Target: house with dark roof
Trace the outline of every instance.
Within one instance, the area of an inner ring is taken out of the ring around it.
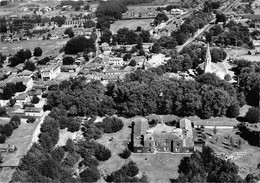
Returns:
[[[13,98],[17,99],[16,100],[16,104],[18,105],[22,105],[29,102],[30,100],[29,96],[27,95],[29,94],[23,93],[21,94],[20,94]]]

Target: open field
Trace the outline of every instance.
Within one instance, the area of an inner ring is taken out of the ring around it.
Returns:
[[[227,58],[230,57],[237,59],[245,59],[249,61],[255,61],[259,62],[260,61],[259,58],[260,56],[258,55],[254,55],[255,51],[260,52],[260,47],[256,47],[256,49],[255,50],[242,48],[234,49],[225,49],[225,50],[227,54]],[[248,55],[248,51],[251,51],[252,55]]]
[[[255,173],[259,175],[260,171],[257,167],[260,162],[260,149],[259,147],[251,146],[245,141],[237,134],[238,130],[236,129],[232,129],[234,130],[217,130],[216,136],[215,134],[214,136],[213,130],[206,130],[206,134],[207,133],[212,135],[207,135],[207,145],[211,147],[215,152],[224,153],[228,155],[232,155],[237,156],[234,154],[241,152],[246,154],[244,155],[243,155],[239,157],[235,160],[230,160],[233,162],[239,167],[239,175],[244,179],[246,175],[250,173]],[[230,140],[231,136],[236,147],[231,147],[230,142]],[[238,148],[237,144],[239,139],[243,142],[242,143],[241,148]]]
[[[32,138],[33,135],[35,130],[39,123],[39,120],[37,120],[33,123],[26,123],[26,119],[22,119],[19,128],[14,130],[12,135],[6,139],[5,145],[6,144],[14,145],[17,147],[17,151],[13,153],[2,153],[4,162],[0,165],[2,166],[13,167],[18,166],[19,163],[21,158],[25,155],[30,147]],[[0,182],[9,182],[12,176],[12,173],[11,173],[13,169],[10,169],[10,171],[6,170],[7,171],[0,171]]]
[[[43,51],[43,55],[46,56],[51,55],[54,51],[56,52],[57,50],[57,54],[59,53],[59,49],[64,45],[65,45],[68,40],[69,39],[59,39],[55,40],[44,40],[40,41],[38,40],[34,40],[15,42],[7,43],[1,42],[1,46],[0,51],[1,52],[6,55],[14,54],[21,49],[30,49],[33,54],[34,47],[41,47]]]
[[[106,146],[110,150],[112,154],[110,159],[104,162],[100,162],[99,168],[102,172],[103,175],[106,175],[111,173],[119,169],[125,164],[129,161],[127,160],[125,160],[119,157],[118,154],[122,152],[125,149],[128,142],[128,140],[130,136],[131,128],[128,127],[131,123],[133,120],[133,118],[129,119],[121,118],[119,118],[123,120],[124,124],[124,125],[123,129],[116,133],[108,134],[103,134],[101,138],[96,141]],[[114,140],[113,141],[109,141],[113,136]]]
[[[152,19],[136,19],[132,20],[119,20],[115,22],[115,23],[111,25],[110,30],[113,34],[117,32],[119,29],[124,27],[134,30],[136,30],[137,27],[140,26],[145,30],[147,30],[151,29],[150,23],[154,20]]]
[[[170,182],[170,179],[174,179],[178,178],[178,166],[182,158],[186,157],[191,155],[183,154],[174,154],[168,153],[148,154],[143,154],[139,153],[141,154],[132,154],[131,159],[135,162],[136,162],[140,170],[140,172],[145,172],[145,173],[148,177],[150,182],[155,183],[160,182],[167,183],[165,182]]]

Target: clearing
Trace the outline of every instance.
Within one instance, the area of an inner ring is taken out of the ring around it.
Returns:
[[[136,30],[137,27],[140,26],[145,30],[150,30],[151,28],[150,23],[153,22],[154,19],[135,19],[131,20],[119,20],[113,23],[110,28],[110,30],[114,35],[120,28],[124,28],[124,27],[128,28],[132,30]]]
[[[15,145],[17,147],[17,151],[13,153],[2,153],[3,159],[3,164],[2,162],[1,166],[11,167],[17,167],[19,163],[21,158],[26,154],[31,145],[32,136],[33,136],[35,130],[38,125],[40,120],[37,120],[33,123],[26,123],[26,119],[21,119],[21,124],[18,128],[14,130],[12,135],[6,139],[5,144]],[[6,169],[6,171],[0,171],[0,182],[8,182],[11,180],[12,176],[13,169]]]
[[[227,54],[227,58],[230,57],[237,59],[245,59],[249,61],[255,61],[259,62],[259,55],[255,54],[255,52],[260,52],[260,47],[256,47],[254,50],[250,49],[243,48],[231,49],[225,49],[225,50]],[[248,55],[248,51],[249,51],[253,54],[252,55]]]
[[[239,168],[239,175],[243,178],[245,178],[247,174],[251,173],[255,174],[259,174],[260,172],[260,171],[257,167],[260,162],[260,148],[255,146],[250,145],[238,135],[239,130],[238,129],[228,130],[217,130],[217,132],[214,136],[213,129],[206,129],[207,143],[207,145],[211,147],[214,151],[219,153],[223,153],[229,156],[232,156],[236,159],[230,160],[233,161]],[[240,148],[239,149],[238,143],[239,139],[240,139],[242,143]],[[231,137],[234,144],[234,147],[231,146]]]

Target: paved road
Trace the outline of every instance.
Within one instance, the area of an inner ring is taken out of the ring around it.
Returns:
[[[178,53],[181,52],[184,47],[188,45],[201,35],[206,31],[210,29],[210,28],[214,26],[214,24],[209,24],[205,25],[202,29],[200,29],[195,33],[193,37],[188,39],[184,44],[180,46],[177,50]],[[223,9],[223,13],[225,13],[227,11],[241,0],[236,0],[228,6],[224,11]],[[211,20],[215,22],[216,19]]]

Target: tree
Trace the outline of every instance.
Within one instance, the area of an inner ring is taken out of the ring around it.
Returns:
[[[0,137],[0,144],[4,144],[6,139],[6,135],[5,134],[1,134]]]
[[[99,170],[94,166],[90,166],[92,167],[86,169],[82,172],[80,173],[80,177],[82,182],[95,182],[99,180],[100,178]]]
[[[25,87],[27,86],[22,83],[24,82],[16,82],[15,84],[16,92],[21,92],[25,91],[27,87]]]
[[[216,125],[213,130],[214,135],[216,135],[217,132]]]
[[[43,132],[45,133],[40,133],[39,138],[39,142],[43,149],[47,151],[48,152],[50,152],[54,146],[51,140],[51,138],[47,132]]]
[[[42,49],[40,47],[36,47],[34,50],[34,51],[33,55],[38,57],[39,56],[43,55],[42,54]]]
[[[3,134],[4,134],[8,137],[12,135],[13,130],[13,126],[9,123],[8,123],[4,125],[3,128]]]
[[[76,6],[75,9],[75,11],[79,11],[80,10],[80,6]]]
[[[129,66],[135,67],[136,65],[136,61],[135,60],[131,60],[129,64]]]
[[[69,38],[73,38],[75,36],[73,31],[68,34],[69,36]]]
[[[234,142],[232,137],[230,137],[230,144],[233,149],[234,146]]]
[[[226,74],[224,77],[224,78],[226,81],[230,81],[232,79],[230,75],[231,74]]]
[[[80,122],[79,122],[75,120],[74,120],[69,124],[68,129],[68,131],[73,132],[75,132],[79,130],[80,128]]]
[[[108,160],[111,156],[111,151],[105,147],[106,146],[100,144],[96,144],[95,149],[95,157],[100,161],[104,161]]]
[[[0,115],[1,117],[6,115],[6,111],[7,112],[5,107],[0,107]]]
[[[10,67],[14,67],[23,61],[16,55],[15,55],[9,58],[10,66]]]
[[[96,48],[95,47],[94,40],[92,39],[87,39],[83,36],[78,36],[76,37],[75,37],[69,40],[65,46],[64,50],[65,52],[65,54],[77,54],[78,52],[82,52],[86,49],[88,48],[89,49],[93,52],[95,52]]]
[[[64,16],[60,17],[62,16],[54,16],[56,17],[52,17],[51,20],[52,21],[56,23],[58,23],[56,24],[60,27],[65,23],[66,19],[66,17]]]
[[[107,30],[104,30],[100,38],[101,42],[101,43],[105,42],[109,44],[110,42],[111,37],[112,39],[112,32],[110,30],[106,29]]]
[[[221,13],[217,13],[216,16],[216,23],[221,22],[225,22],[226,21],[226,17],[225,14]]]
[[[143,43],[149,43],[151,41],[151,37],[150,32],[146,30],[142,30],[142,31],[139,35],[140,38],[142,39]]]
[[[131,156],[131,151],[126,148],[127,149],[123,149],[125,150],[121,153],[119,155],[121,158],[126,159]]]
[[[88,4],[84,6],[84,10],[89,10],[90,6]]]
[[[31,101],[31,103],[36,104],[41,100],[35,95],[34,95]]]
[[[26,49],[23,54],[24,54],[23,57],[25,60],[28,59],[30,59],[32,56],[32,54],[30,50],[28,49]]]
[[[15,121],[19,126],[21,124],[21,120],[20,116],[16,115],[15,115],[11,117],[10,121]]]
[[[63,60],[63,65],[73,65],[74,63],[74,59],[71,57],[64,57]]]
[[[12,99],[12,97],[9,101],[10,106],[13,107],[16,102],[16,99]]]
[[[23,70],[24,69],[25,70],[34,71],[36,68],[35,64],[32,62],[28,61],[26,62],[25,62]]]
[[[239,103],[234,103],[236,104],[232,104],[232,105],[228,107],[227,111],[226,116],[230,118],[235,118],[239,116],[240,112],[240,110]]]
[[[154,45],[152,47],[152,48],[151,52],[154,53],[160,53],[161,51],[161,47],[159,43],[158,42],[154,43]]]
[[[238,141],[238,148],[241,149],[242,142],[240,138]]]
[[[137,33],[138,32],[142,31],[142,27],[140,26],[139,25],[136,29]]]
[[[259,123],[259,118],[260,112],[259,108],[255,107],[253,107],[249,109],[245,116],[246,120],[250,123]]]

